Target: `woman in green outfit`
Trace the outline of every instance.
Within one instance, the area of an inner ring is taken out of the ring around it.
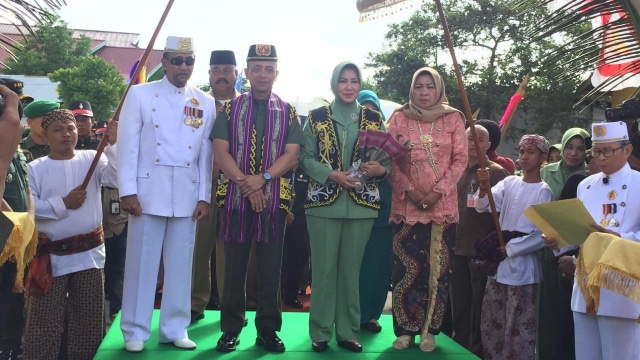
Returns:
[[[384,177],[389,170],[377,162],[360,159],[358,149],[358,130],[370,129],[385,130],[380,113],[367,109],[356,101],[360,88],[361,73],[357,66],[350,62],[342,62],[335,67],[331,80],[331,88],[336,98],[331,104],[310,111],[304,129],[304,145],[301,151],[300,164],[310,178],[307,199],[305,206],[311,247],[312,285],[309,330],[313,350],[317,352],[326,351],[334,329],[339,346],[354,352],[362,352],[362,347],[357,340],[360,328],[359,283],[359,272],[364,250],[380,205],[380,197],[376,180]],[[367,183],[361,184],[359,178],[350,176],[350,167],[359,160],[363,160],[359,168]]]
[[[585,160],[586,152],[585,139],[590,137],[589,133],[585,130],[581,128],[571,128],[564,133],[561,142],[561,157],[560,161],[546,165],[540,171],[542,180],[548,184],[552,191],[554,196],[554,200],[557,200],[566,181],[573,173],[585,171]]]
[[[540,251],[540,256],[543,279],[539,287],[538,326],[538,351],[540,359],[556,359],[556,353],[558,346],[558,331],[563,325],[558,323],[560,312],[566,310],[561,309],[559,301],[560,281],[560,273],[558,269],[557,259],[549,249],[545,248]],[[552,191],[554,201],[558,199],[566,181],[572,174],[584,172],[586,168],[585,161],[587,146],[585,142],[590,136],[588,132],[581,128],[570,128],[562,135],[560,152],[561,156],[560,161],[546,165],[540,170],[541,179],[548,184]]]

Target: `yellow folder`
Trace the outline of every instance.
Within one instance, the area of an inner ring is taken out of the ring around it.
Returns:
[[[596,231],[590,224],[595,222],[580,200],[576,199],[567,199],[532,205],[524,211],[524,215],[539,229],[547,236],[558,239],[560,249],[569,245],[579,245],[583,243],[591,232]]]

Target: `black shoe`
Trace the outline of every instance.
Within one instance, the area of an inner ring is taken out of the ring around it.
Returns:
[[[298,299],[291,299],[289,300],[285,300],[285,305],[294,308],[299,309],[303,309],[304,306],[303,305]]]
[[[240,341],[237,333],[229,332],[227,333],[223,333],[217,343],[216,347],[216,351],[226,353],[235,351],[237,346]]]
[[[285,351],[285,347],[281,339],[277,336],[275,331],[270,329],[263,329],[261,332],[260,330],[256,339],[256,345],[263,347],[270,352],[281,353]]]
[[[312,344],[312,348],[314,352],[325,352],[328,348],[328,342],[326,341],[313,341]]]
[[[247,327],[248,323],[248,319],[245,317],[244,316],[243,323],[243,327]]]
[[[370,322],[360,324],[360,328],[363,330],[368,331],[374,333],[380,333],[382,329],[382,327],[377,323],[372,321],[368,321]]]
[[[17,360],[18,358],[18,350],[8,349],[6,350],[0,350],[0,360]]]
[[[358,341],[354,339],[355,340],[342,341],[338,341],[338,346],[346,349],[352,352],[356,352],[358,353],[363,351],[362,346]]]
[[[197,312],[195,311],[191,311],[191,320],[190,324],[193,324],[201,320],[205,317],[204,313]]]

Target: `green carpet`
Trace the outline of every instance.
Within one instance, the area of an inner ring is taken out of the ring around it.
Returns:
[[[124,349],[124,341],[119,326],[119,316],[114,322],[100,347],[95,359],[99,360],[126,359],[166,359],[170,360],[223,358],[228,359],[303,359],[307,360],[314,359],[399,359],[403,360],[416,359],[463,360],[477,360],[477,357],[441,333],[436,339],[438,348],[433,353],[422,353],[416,345],[404,350],[393,349],[391,345],[395,338],[392,329],[392,315],[383,315],[380,320],[383,330],[380,334],[362,333],[359,339],[364,349],[363,353],[355,354],[338,347],[334,340],[329,343],[329,350],[324,353],[313,353],[308,335],[308,313],[298,312],[283,312],[283,330],[279,334],[287,349],[285,353],[279,354],[268,353],[255,345],[256,330],[253,324],[255,312],[247,312],[249,323],[240,336],[240,344],[237,351],[225,355],[214,350],[217,340],[221,336],[218,311],[206,311],[206,318],[189,327],[189,337],[199,345],[195,351],[180,350],[170,345],[158,344],[157,330],[159,311],[155,309],[152,324],[152,333],[142,353],[135,354],[127,353]]]

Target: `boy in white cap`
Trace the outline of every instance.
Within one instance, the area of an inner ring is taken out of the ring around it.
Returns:
[[[592,128],[593,147],[591,153],[602,171],[583,180],[578,186],[577,195],[596,222],[592,225],[595,231],[613,234],[626,240],[640,242],[640,202],[633,199],[640,191],[640,173],[631,169],[627,161],[632,152],[632,148],[625,123],[620,121],[608,123],[593,123]],[[640,325],[637,321],[640,316],[640,304],[616,292],[600,287],[600,303],[594,314],[589,314],[584,297],[576,280],[573,289],[571,306],[574,314],[576,359],[640,359]],[[544,240],[553,250],[558,247],[557,241],[551,237]]]
[[[121,326],[127,352],[141,352],[149,337],[160,257],[164,251],[164,287],[159,328],[159,341],[185,349],[195,349],[196,344],[188,338],[187,329],[190,322],[190,303],[192,262],[196,225],[196,221],[208,215],[211,197],[212,148],[208,137],[215,118],[215,105],[213,97],[186,83],[192,75],[195,58],[192,38],[168,37],[161,64],[165,74],[163,80],[132,86],[122,108],[120,142],[123,149],[118,155],[121,209],[129,212],[128,233],[125,268]]]

